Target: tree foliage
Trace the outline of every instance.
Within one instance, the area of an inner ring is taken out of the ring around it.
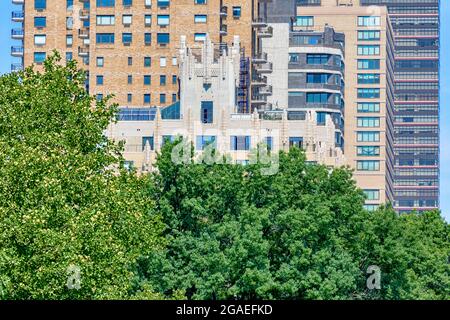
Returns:
[[[272,175],[261,175],[261,164],[242,166],[227,164],[174,164],[171,159],[172,146],[166,146],[157,162],[158,172],[149,181],[151,191],[149,195],[154,198],[167,226],[166,235],[168,246],[166,251],[143,262],[141,276],[161,292],[170,295],[175,290],[184,290],[188,299],[448,299],[450,295],[448,258],[450,253],[449,228],[437,212],[399,216],[389,207],[371,213],[363,209],[364,195],[356,186],[350,170],[343,168],[331,170],[324,166],[307,164],[303,153],[297,149],[280,153],[278,174]],[[366,282],[368,268],[371,264],[381,268],[381,290],[368,290]]]
[[[96,101],[85,90],[85,74],[77,69],[75,63],[70,63],[67,67],[59,65],[60,57],[56,55],[45,62],[44,71],[40,73],[31,68],[19,73],[14,73],[0,77],[0,299],[106,299],[131,297],[138,288],[133,285],[138,257],[149,255],[162,247],[164,240],[161,236],[162,225],[144,191],[145,187],[142,180],[120,168],[120,146],[104,138],[103,132],[114,117],[116,107],[108,104],[108,100]],[[79,268],[80,288],[76,290],[77,280],[76,268]],[[147,292],[149,296],[158,297]]]

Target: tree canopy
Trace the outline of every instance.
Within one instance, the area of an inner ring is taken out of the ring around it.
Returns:
[[[106,139],[103,133],[109,123],[114,120],[116,106],[108,104],[108,100],[96,101],[85,90],[85,74],[77,69],[74,63],[64,66],[59,64],[59,56],[55,55],[45,62],[43,73],[30,68],[22,72],[10,74],[0,77],[0,298],[13,299],[105,299],[130,297],[138,288],[132,286],[138,257],[149,255],[163,247],[164,239],[160,236],[163,227],[151,201],[145,196],[143,182],[133,174],[121,169],[120,146]]]

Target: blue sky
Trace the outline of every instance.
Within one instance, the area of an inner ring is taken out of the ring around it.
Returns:
[[[450,100],[450,37],[446,33],[450,28],[450,1],[441,1],[441,29],[445,30],[441,39],[441,125],[440,129],[441,131],[441,208],[446,219],[450,222],[450,110],[448,107]],[[10,30],[13,24],[11,21],[11,12],[19,7],[12,4],[12,0],[0,0],[0,74],[10,71],[10,64],[14,62],[10,54],[10,46],[14,43],[10,38]]]

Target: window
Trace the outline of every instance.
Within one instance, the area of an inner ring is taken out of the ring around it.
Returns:
[[[230,138],[230,142],[231,150],[234,151],[246,151],[250,150],[250,136],[231,136]]]
[[[123,6],[131,6],[132,4],[132,0],[123,0]]]
[[[40,63],[44,62],[44,61],[46,58],[46,53],[44,52],[34,52],[34,62],[36,63]]]
[[[357,90],[357,94],[358,98],[363,98],[367,99],[376,98],[380,98],[380,89],[378,88],[360,88]]]
[[[158,7],[162,7],[162,8],[170,6],[170,1],[168,0],[157,0],[157,5]]]
[[[357,170],[360,171],[379,171],[380,169],[380,161],[376,160],[359,160],[361,161],[357,161]]]
[[[380,46],[378,45],[358,45],[357,51],[358,49],[358,55],[379,55],[380,53]]]
[[[99,25],[114,25],[115,23],[115,16],[113,15],[97,15],[96,18],[96,24]]]
[[[99,85],[103,85],[104,83],[104,79],[103,75],[97,75],[96,78],[96,84]]]
[[[157,36],[157,43],[160,44],[169,44],[170,42],[170,34],[168,33],[158,33]]]
[[[46,17],[34,17],[34,26],[37,28],[42,28],[46,27]]]
[[[166,102],[166,94],[162,93],[161,95],[160,93],[160,104],[165,104]]]
[[[157,24],[160,26],[168,26],[170,22],[170,16],[168,15],[158,15],[157,18]]]
[[[370,74],[358,74],[358,84],[379,84],[380,82],[380,74],[368,73]]]
[[[133,63],[133,58],[131,57],[129,57],[127,58],[128,66],[131,66]]]
[[[233,14],[233,18],[240,18],[241,16],[241,7],[239,6],[233,6],[232,10]]]
[[[151,33],[145,33],[144,36],[144,41],[145,45],[151,45]]]
[[[66,20],[66,28],[70,30],[73,29],[73,17],[67,17]]]
[[[380,16],[359,16],[358,19],[358,26],[380,26],[381,19]]]
[[[367,200],[379,200],[380,198],[380,191],[378,190],[363,190],[363,191],[366,196]]]
[[[67,0],[66,3],[66,9],[70,11],[73,10],[73,0]]]
[[[35,0],[34,3],[35,10],[42,10],[46,9],[46,0]]]
[[[194,22],[197,23],[207,23],[207,15],[195,15],[194,18]]]
[[[331,76],[330,74],[320,73],[308,73],[307,76],[307,83],[313,83],[324,84],[328,83],[329,77]]]
[[[66,52],[66,62],[68,62],[72,60],[73,58],[73,53],[71,52]]]
[[[154,137],[152,136],[148,136],[150,137],[142,137],[142,150],[144,150],[147,145],[149,146],[151,150],[154,150]]]
[[[152,16],[150,15],[145,15],[144,20],[145,26],[151,26],[152,22]]]
[[[114,7],[115,5],[115,0],[96,0],[96,3],[97,7]]]
[[[357,155],[360,156],[379,156],[380,154],[380,147],[378,146],[358,146],[357,149]]]
[[[195,5],[196,4],[200,4],[203,5],[207,3],[207,0],[194,0]]]
[[[379,127],[380,125],[380,118],[378,117],[358,117],[357,120],[357,126],[360,127]]]
[[[269,151],[273,150],[273,137],[269,136],[267,137],[265,137],[264,142],[266,145],[267,146],[267,150]]]
[[[357,65],[358,63],[358,69],[363,70],[376,70],[380,69],[380,60],[378,59],[358,59]]]
[[[376,30],[369,30],[365,31],[358,31],[358,40],[367,41],[376,41],[380,40],[380,31]]]
[[[380,133],[377,131],[359,131],[361,132],[357,132],[357,141],[360,142],[379,142],[380,140]]]
[[[172,101],[174,104],[177,100],[177,94],[175,93],[173,94],[172,95]]]
[[[328,103],[328,100],[330,96],[330,93],[323,93],[318,92],[320,93],[307,93],[307,97],[306,99],[307,103]]]
[[[312,16],[297,16],[296,19],[295,26],[306,27],[314,26],[314,17]]]
[[[289,137],[289,145],[290,149],[292,147],[302,148],[303,146],[303,138],[301,137]]]
[[[200,117],[201,117],[200,121],[203,123],[213,123],[213,102],[211,101],[202,101],[201,104],[201,108]]]
[[[329,60],[330,56],[331,55],[323,54],[307,54],[307,64],[311,64],[315,65],[320,64],[327,64]]]
[[[35,35],[34,38],[34,44],[38,46],[41,46],[46,44],[46,35]]]
[[[71,35],[67,35],[66,38],[66,46],[71,47],[73,43],[73,36]]]
[[[202,42],[205,41],[206,37],[206,33],[195,33],[194,36],[194,41]]]
[[[176,85],[177,83],[177,76],[176,75],[172,75],[172,84]]]
[[[160,57],[160,67],[166,67],[167,63],[167,61],[166,57]]]
[[[127,82],[130,86],[133,82],[133,76],[132,75],[128,75],[127,78]]]
[[[96,95],[96,99],[98,100],[102,100],[103,98],[103,94],[100,93]]]
[[[122,23],[124,26],[128,26],[132,24],[132,15],[123,15],[122,18]]]
[[[150,104],[151,102],[151,95],[149,94],[144,94],[144,104]]]
[[[145,0],[145,6],[146,8],[150,8],[152,3],[152,0]]]
[[[297,63],[299,62],[300,56],[298,53],[289,53],[289,63]]]
[[[325,125],[326,123],[326,117],[327,113],[325,112],[317,112],[316,114],[317,124],[320,125]]]
[[[114,44],[114,33],[97,33],[96,36],[96,42],[99,44]]]
[[[123,33],[122,36],[122,41],[124,45],[128,45],[132,43],[132,33]]]
[[[104,57],[97,57],[96,59],[96,63],[97,67],[103,67],[104,65]]]
[[[166,75],[160,75],[160,84],[161,86],[165,86],[166,84]]]
[[[215,148],[216,141],[216,137],[214,136],[197,136],[196,139],[196,149],[199,150],[204,150],[207,146],[211,145]]]
[[[366,204],[363,206],[365,210],[372,212],[377,210],[379,206],[380,205],[372,204]]]
[[[375,103],[365,102],[361,102],[363,103],[358,103],[357,107],[357,111],[361,113],[368,112],[380,112],[380,103]]]
[[[144,67],[150,67],[151,65],[151,57],[144,57]]]
[[[151,85],[151,75],[144,75],[144,85]]]
[[[172,57],[172,64],[173,66],[177,66],[177,57]]]

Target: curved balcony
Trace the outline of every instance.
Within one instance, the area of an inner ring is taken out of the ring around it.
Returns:
[[[24,12],[22,11],[13,11],[11,14],[11,18],[13,22],[23,22],[24,20]]]
[[[252,57],[252,62],[255,64],[263,64],[268,62],[268,58],[267,53],[263,52],[264,53],[260,53]]]
[[[261,38],[269,38],[273,36],[273,28],[270,26],[266,26],[268,27],[263,27],[258,29],[256,33],[257,33],[257,36]]]
[[[20,40],[24,38],[24,30],[22,29],[12,29],[11,32],[11,38],[14,39],[18,39]]]
[[[24,51],[24,50],[23,46],[11,46],[11,55],[15,57],[23,57]]]
[[[262,74],[265,73],[271,73],[273,70],[273,64],[270,62],[266,62],[268,63],[259,64],[255,66],[256,73],[257,72]]]
[[[261,18],[257,18],[252,21],[252,27],[258,28],[267,27],[268,25],[265,19]]]
[[[23,66],[22,63],[14,63],[12,64],[11,65],[11,71],[14,72],[23,70]]]
[[[80,20],[88,20],[90,15],[89,10],[85,9],[81,9],[79,13]]]
[[[257,87],[265,86],[267,83],[267,77],[265,76],[260,77],[256,76],[254,76],[253,78],[252,76],[251,84],[252,86]]]
[[[267,96],[272,95],[273,90],[271,85],[265,85],[267,86],[260,87],[259,92],[258,90],[259,95],[263,96]]]

